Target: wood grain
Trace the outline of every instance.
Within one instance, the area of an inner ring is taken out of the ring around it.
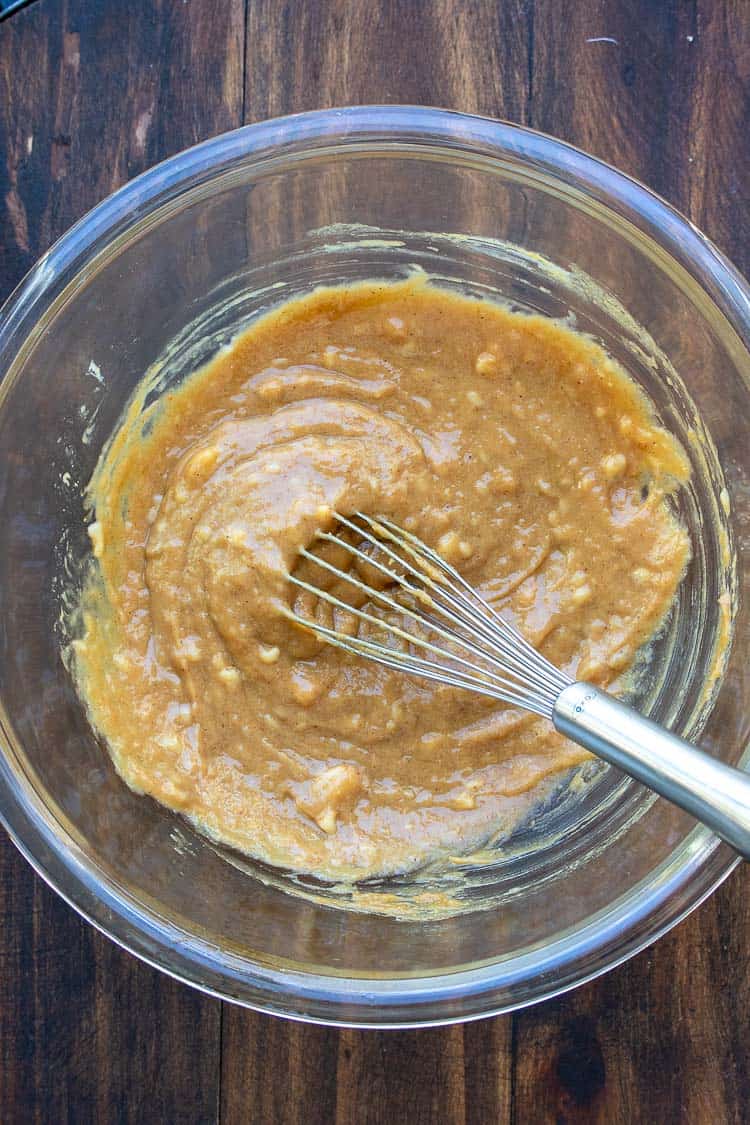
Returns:
[[[515,1016],[514,1121],[525,1122],[531,1106],[539,1121],[620,1123],[737,1122],[746,1120],[750,1107],[748,1017],[737,1000],[748,995],[747,957],[738,956],[737,937],[750,933],[750,873],[742,869],[691,919],[651,949],[602,979],[567,996]],[[739,236],[750,215],[747,185],[750,180],[750,38],[746,4],[638,4],[638,19],[630,3],[572,6],[570,22],[562,26],[549,5],[536,7],[531,125],[567,139],[641,179],[683,210],[746,270],[749,263],[747,239]]]
[[[244,0],[191,0],[189,5],[169,0],[140,0],[125,5],[84,0],[40,0],[3,22],[0,28],[0,167],[0,243],[3,247],[2,278],[3,294],[74,221],[112,191],[158,161],[202,139],[242,123]]]
[[[139,0],[128,5],[41,0],[0,24],[0,295],[2,299],[42,252],[93,204],[161,158],[241,121],[244,4],[191,0],[190,5]],[[4,1123],[198,1122],[216,1120],[219,1101],[220,1004],[182,987],[134,960],[88,926],[39,881],[5,837],[0,846],[0,1040],[0,1120]]]
[[[509,1120],[511,1105],[511,1018],[507,1017],[456,1028],[402,1032],[346,1031],[283,1023],[227,1006],[224,1013],[222,1045],[222,1125],[239,1125],[243,1123],[288,1122],[297,1125],[323,1125],[334,1120],[338,1125],[382,1125],[403,1121],[415,1125],[483,1125],[487,1122]]]
[[[245,96],[246,121],[322,107],[375,103],[430,104],[525,121],[529,94],[529,58],[532,5],[520,1],[459,3],[453,0],[386,0],[378,5],[367,0],[288,0],[250,0],[248,12]]]
[[[652,948],[605,977],[562,998],[516,1015],[515,1121],[524,1122],[530,1105],[541,1120],[569,1125],[578,1122],[631,1125],[745,1122],[750,1104],[750,1074],[747,1042],[748,1020],[745,1005],[750,978],[747,956],[740,947],[750,925],[747,893],[750,882],[745,871],[722,888],[706,906]]]
[[[373,102],[416,102],[501,116],[565,138],[642,179],[685,211],[745,270],[750,270],[750,245],[745,235],[750,217],[750,22],[746,0],[587,0],[573,5],[556,0],[202,0],[137,0],[126,5],[102,0],[38,0],[0,25],[0,297],[77,217],[125,180],[180,148],[245,121],[323,106]],[[750,1117],[750,957],[750,873],[735,874],[693,917],[651,949],[610,974],[566,996],[520,1013],[461,1028],[395,1033],[339,1031],[281,1022],[203,998],[129,958],[84,924],[36,879],[8,842],[1,842],[0,859],[0,1121],[298,1123],[477,1123],[740,1123]]]

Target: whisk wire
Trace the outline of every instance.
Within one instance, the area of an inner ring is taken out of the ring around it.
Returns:
[[[526,661],[532,661],[534,670],[549,686],[551,690],[558,691],[570,681],[560,670],[547,662],[519,631],[497,613],[491,605],[464,579],[462,575],[435,551],[409,532],[398,528],[385,517],[378,521],[395,538],[405,540],[403,548],[415,557],[424,554],[435,567],[449,576],[462,589],[451,591],[452,595],[477,622],[480,630],[486,633],[491,642],[498,644],[499,640],[493,626],[500,630],[502,641],[508,640],[517,648],[521,648]],[[529,667],[516,654],[509,644],[499,644],[506,658],[517,663],[518,669],[524,676],[529,675]],[[369,516],[360,516],[369,522],[373,522]],[[486,620],[487,612],[492,617],[491,623]],[[481,610],[476,609],[477,602]]]
[[[419,568],[415,568],[374,535],[343,517],[339,517],[341,523],[361,535],[377,548],[383,551],[396,563],[403,566],[433,593],[429,603],[461,629],[467,629],[501,657],[495,663],[505,671],[512,670],[525,680],[534,670],[538,665],[537,679],[547,690],[557,692],[568,682],[557,669],[547,664],[516,630],[495,613],[491,606],[438,554],[407,532],[402,532],[384,518],[375,520],[361,513],[356,514],[381,533],[385,532],[394,542],[418,562]],[[421,602],[425,592],[412,586],[401,576],[347,543],[347,548],[416,595]],[[478,605],[473,603],[458,590],[451,590],[445,578],[446,573],[470,594]],[[342,541],[328,533],[321,533],[321,537],[342,545]],[[424,554],[428,557],[432,572],[425,571]],[[519,657],[514,647],[520,643],[524,651]],[[489,659],[486,649],[482,647],[477,654]],[[456,639],[462,644],[464,639],[460,634]],[[488,612],[494,620],[487,621]],[[497,624],[502,628],[498,635]],[[424,618],[432,620],[425,612]],[[451,608],[446,608],[441,599]]]
[[[390,650],[381,645],[358,638],[348,639],[341,633],[321,625],[314,625],[314,632],[334,646],[353,654],[367,656],[379,663],[403,672],[416,673],[424,678],[453,686],[465,688],[479,694],[512,704],[518,704],[522,697],[527,708],[547,717],[547,709],[539,706],[537,700],[531,693],[505,690],[491,682],[481,682],[474,673],[471,677],[449,669],[445,665],[414,656],[407,657],[396,650]],[[292,613],[292,619],[299,621]]]
[[[411,645],[425,649],[470,669],[474,675],[510,689],[517,690],[514,682],[480,667],[455,653],[449,653],[424,638],[419,637],[382,618],[350,605],[330,593],[290,574],[289,580],[298,587],[306,590],[330,604],[399,638]],[[333,566],[325,560],[303,550],[302,554],[339,578],[345,580],[400,613],[404,613],[419,622],[424,620],[421,616],[382,593],[366,586],[363,582]],[[410,662],[418,662],[423,669],[430,666],[437,670],[445,671],[445,665],[431,664],[409,654],[397,654],[396,650],[389,649],[360,637],[346,639],[346,644],[351,651],[368,649],[371,656],[379,656],[386,651],[390,661],[399,660],[399,666],[403,668]],[[489,659],[482,650],[467,641],[458,634],[435,624],[431,624],[432,631],[447,639],[456,641],[464,648],[479,657]],[[290,615],[331,642],[341,634],[324,626]]]
[[[338,578],[342,578],[365,593],[369,599],[374,598],[400,613],[404,613],[419,623],[427,621],[434,632],[469,649],[475,655],[485,659],[496,666],[504,670],[507,666],[483,648],[468,643],[465,637],[454,629],[446,628],[424,611],[416,612],[407,604],[397,602],[382,592],[371,588],[348,572],[343,572],[326,561],[303,548],[300,553],[304,557],[323,567]],[[466,621],[450,610],[437,605],[432,597],[425,598],[424,592],[406,579],[353,545],[347,544],[347,547],[354,556],[373,566],[390,579],[394,580],[420,602],[426,601],[439,609],[443,616],[455,626],[467,628]],[[329,533],[320,533],[319,538],[341,545],[341,541]],[[474,634],[474,630],[469,628],[469,632]],[[491,636],[487,638],[491,643]]]
[[[372,587],[349,570],[344,570],[304,547],[300,556],[365,594],[366,604],[377,603],[407,618],[427,633],[450,643],[448,649],[391,621],[352,604],[294,574],[287,575],[291,583],[340,610],[408,644],[405,652],[369,638],[345,633],[289,611],[289,618],[336,647],[367,657],[389,667],[483,694],[549,717],[559,692],[572,681],[544,659],[447,561],[411,533],[403,531],[384,517],[375,518],[356,512],[358,523],[335,513],[338,523],[374,549],[373,554],[332,532],[319,530],[315,538],[346,550],[355,559],[369,565],[405,592],[415,605]],[[439,659],[435,660],[416,655],[414,647]]]
[[[497,612],[462,575],[435,551],[409,532],[399,529],[384,517],[380,522],[395,540],[405,539],[404,549],[408,549],[415,559],[424,554],[438,571],[438,575],[445,588],[440,592],[448,601],[459,606],[461,613],[468,613],[485,639],[498,648],[505,660],[511,663],[524,678],[533,675],[550,690],[556,692],[570,682],[569,678],[557,668],[551,664],[527,641],[525,637]],[[454,585],[450,585],[446,579],[446,574]],[[370,522],[370,517],[362,516]]]

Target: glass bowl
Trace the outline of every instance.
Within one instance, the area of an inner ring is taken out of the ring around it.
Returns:
[[[295,1018],[362,1026],[415,1026],[475,1018],[535,1002],[601,973],[651,942],[704,899],[731,870],[736,858],[706,830],[611,769],[593,768],[586,786],[563,786],[491,861],[458,872],[460,913],[431,919],[408,913],[409,879],[371,886],[359,899],[227,855],[173,814],[125,788],[92,733],[61,658],[66,604],[88,551],[81,490],[137,381],[158,363],[161,389],[184,377],[265,308],[316,285],[424,269],[448,286],[563,318],[596,337],[645,386],[665,424],[682,438],[693,464],[693,482],[678,501],[694,554],[672,616],[633,695],[638,706],[731,763],[745,763],[750,721],[748,602],[750,307],[748,286],[704,236],[646,188],[569,146],[519,127],[438,110],[387,106],[324,111],[255,125],[210,140],[155,167],[94,209],[42,258],[4,307],[0,320],[0,514],[4,534],[0,543],[0,812],[14,840],[39,873],[81,914],[130,951],[182,980],[239,1003]],[[385,894],[401,898],[405,917],[381,913]],[[722,658],[716,647],[730,617],[735,640]]]

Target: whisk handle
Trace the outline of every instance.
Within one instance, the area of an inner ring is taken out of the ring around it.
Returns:
[[[558,731],[641,782],[694,816],[730,845],[746,859],[750,859],[750,775],[718,760],[667,731],[609,695],[588,684],[578,682],[561,691],[554,707],[553,722]]]

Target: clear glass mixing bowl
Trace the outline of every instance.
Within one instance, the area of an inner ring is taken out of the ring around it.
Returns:
[[[42,876],[83,915],[133,953],[187,982],[247,1005],[294,1017],[359,1025],[417,1025],[473,1018],[533,1002],[598,974],[642,948],[696,906],[730,872],[735,859],[707,831],[612,770],[599,770],[577,796],[565,788],[491,864],[462,871],[460,893],[468,908],[454,917],[401,919],[336,907],[329,889],[299,880],[291,894],[284,876],[229,858],[172,814],[125,788],[94,738],[61,660],[61,611],[88,548],[80,491],[136,382],[156,362],[165,387],[210,355],[263,308],[318,284],[425,269],[452,286],[572,320],[603,343],[646,387],[666,424],[682,438],[693,462],[693,483],[679,501],[695,552],[674,613],[637,693],[639,706],[730,762],[747,758],[750,674],[747,604],[749,528],[750,304],[747,284],[699,232],[644,187],[566,145],[508,124],[431,109],[364,107],[314,113],[256,125],[213,139],[152,169],[96,208],[44,256],[4,307],[0,320],[0,699],[0,811],[14,840]],[[722,619],[720,596],[734,615],[734,642],[725,667],[712,664]],[[409,880],[370,890],[407,896]]]

